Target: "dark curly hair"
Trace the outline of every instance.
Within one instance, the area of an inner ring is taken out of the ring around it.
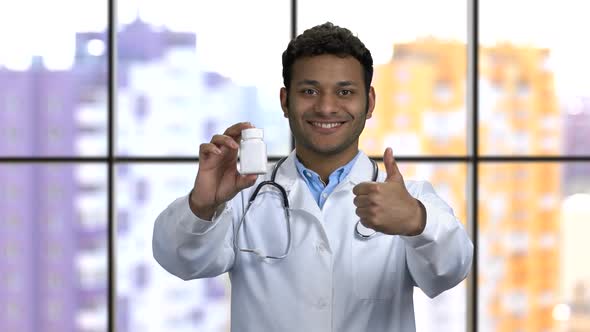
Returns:
[[[360,40],[359,38],[352,34],[350,30],[334,25],[330,21],[306,30],[294,39],[290,41],[287,48],[282,55],[282,59],[283,71],[282,71],[284,86],[289,92],[292,74],[292,67],[295,61],[300,58],[328,54],[344,57],[351,56],[358,60],[363,65],[365,86],[367,94],[371,84],[373,73],[373,60],[370,52]]]

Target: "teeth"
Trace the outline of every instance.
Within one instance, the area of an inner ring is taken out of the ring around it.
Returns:
[[[323,128],[333,128],[338,126],[342,123],[336,122],[338,123],[328,123],[312,122],[312,125]]]

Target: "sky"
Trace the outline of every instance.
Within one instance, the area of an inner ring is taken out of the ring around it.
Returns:
[[[280,56],[290,38],[290,0],[227,0],[223,1],[181,0],[118,0],[117,15],[120,24],[130,23],[138,17],[157,26],[164,26],[175,31],[192,31],[197,33],[198,45],[196,59],[204,67],[230,77],[240,85],[280,85]],[[585,32],[590,30],[590,21],[585,16],[590,10],[590,0],[480,0],[480,42],[487,46],[503,41],[551,49],[551,58],[547,65],[556,73],[557,90],[560,97],[590,95],[590,66],[585,63],[590,57],[590,44],[585,42]],[[298,32],[317,24],[329,21],[349,28],[361,38],[372,52],[376,64],[387,62],[391,56],[394,43],[410,41],[418,37],[432,36],[444,39],[467,42],[467,0],[416,0],[408,1],[356,0],[298,0]],[[27,70],[32,55],[42,55],[49,69],[68,69],[73,63],[75,31],[104,31],[107,21],[107,0],[56,0],[50,1],[34,0],[0,1],[0,64],[12,69]]]

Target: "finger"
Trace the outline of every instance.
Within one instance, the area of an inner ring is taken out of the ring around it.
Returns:
[[[234,150],[237,150],[239,147],[238,143],[231,137],[226,135],[214,135],[212,139],[211,138],[211,143],[217,145],[215,146],[220,147],[224,146]]]
[[[373,193],[379,193],[379,184],[375,182],[363,182],[353,187],[353,193],[358,196],[359,195],[367,195]]]
[[[204,143],[200,145],[199,154],[201,157],[208,156],[212,154],[216,155],[220,155],[222,153],[220,149],[214,144],[210,143]]]
[[[357,195],[353,200],[353,204],[357,207],[361,208],[364,207],[368,207],[374,205],[376,205],[376,203],[370,195]]]
[[[366,209],[364,208],[358,208],[358,206],[355,210],[355,213],[361,220],[366,217]]]
[[[374,228],[376,228],[376,226],[372,224],[369,220],[361,218],[359,220],[361,224],[364,228],[369,229],[374,231],[378,231]],[[367,232],[367,230],[366,230],[363,232]],[[369,232],[370,234],[370,231]]]
[[[236,184],[239,190],[242,190],[251,186],[254,185],[257,179],[258,175],[254,174],[249,174],[251,175],[237,175]]]
[[[355,211],[356,215],[364,221],[363,224],[368,227],[368,225],[371,225],[370,221],[374,216],[374,209],[369,207],[357,207]]]
[[[398,181],[403,179],[396,162],[391,148],[387,148],[384,153],[384,163],[386,168],[387,176],[385,182],[390,182],[396,180]]]
[[[241,137],[241,133],[243,129],[251,128],[255,127],[249,122],[241,122],[233,125],[226,129],[225,133],[223,134],[232,137],[235,141],[239,141]]]

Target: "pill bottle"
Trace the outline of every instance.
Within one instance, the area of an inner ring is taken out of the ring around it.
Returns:
[[[250,128],[242,130],[241,134],[240,151],[239,155],[240,161],[240,174],[264,174],[267,170],[267,155],[266,146],[263,140],[263,129],[259,128]]]

